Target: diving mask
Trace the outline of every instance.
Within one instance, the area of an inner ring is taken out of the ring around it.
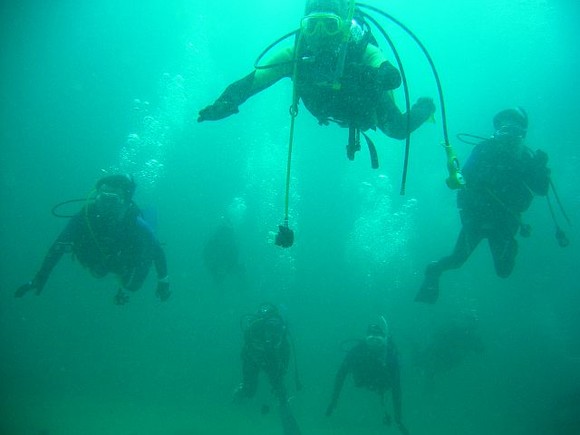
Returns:
[[[301,21],[300,28],[306,37],[319,36],[335,36],[339,34],[343,31],[343,19],[338,15],[331,13],[313,13],[304,17]]]
[[[372,350],[373,350],[377,351],[386,347],[387,345],[387,339],[385,336],[379,335],[368,335],[365,339],[365,341],[368,347]]]
[[[126,204],[124,195],[122,191],[107,185],[103,185],[99,190],[95,199],[98,212],[108,215],[119,215],[126,210]]]
[[[517,124],[513,124],[504,124],[495,132],[494,137],[497,138],[504,138],[523,139],[527,133],[526,129]]]

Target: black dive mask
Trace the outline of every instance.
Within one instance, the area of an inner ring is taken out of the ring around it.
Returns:
[[[526,129],[517,124],[506,124],[497,129],[494,135],[494,138],[499,139],[511,141],[520,141],[524,139],[527,133]]]
[[[116,193],[106,192],[99,192],[95,200],[96,209],[99,214],[109,217],[116,218],[121,218],[127,207],[124,198],[120,195]]]

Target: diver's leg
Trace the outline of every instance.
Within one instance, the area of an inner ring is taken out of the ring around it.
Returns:
[[[284,435],[300,435],[301,431],[299,426],[296,420],[291,412],[288,402],[280,403],[280,413],[282,426]]]
[[[259,377],[260,368],[247,353],[244,349],[242,352],[242,375],[243,379],[242,382],[234,394],[234,400],[239,400],[242,398],[250,398],[254,396],[257,390]]]
[[[453,251],[451,255],[444,257],[437,261],[431,263],[426,267],[424,280],[415,300],[419,302],[432,303],[436,303],[439,293],[439,280],[442,273],[448,270],[460,268],[466,261],[482,239],[482,235],[478,232],[468,231],[463,227],[460,232]]]
[[[284,366],[275,364],[268,368],[267,372],[272,388],[273,392],[279,401],[281,421],[284,435],[300,435],[301,431],[290,409],[288,397],[286,388],[284,384],[285,372]]]
[[[434,113],[435,109],[433,102],[430,98],[420,98],[411,108],[409,125],[407,130],[407,114],[402,113],[395,103],[391,94],[387,92],[383,92],[380,96],[380,100],[377,106],[377,122],[379,129],[388,136],[395,139],[405,139],[408,135],[419,127]]]
[[[518,244],[514,237],[499,234],[491,235],[488,240],[489,245],[492,255],[497,276],[502,278],[506,278],[510,276],[515,266],[515,261],[518,251]]]
[[[267,370],[267,373],[273,392],[278,399],[281,404],[287,402],[287,392],[286,388],[284,384],[284,372],[278,368],[272,368]]]

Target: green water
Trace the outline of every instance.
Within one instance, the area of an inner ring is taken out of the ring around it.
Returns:
[[[369,323],[382,313],[388,320],[401,356],[404,420],[412,434],[578,434],[580,409],[580,342],[579,243],[576,231],[559,218],[572,243],[567,249],[558,248],[550,215],[542,197],[537,199],[525,216],[534,229],[531,239],[521,240],[515,273],[506,281],[496,277],[485,242],[462,269],[444,274],[440,301],[433,307],[413,303],[426,264],[451,251],[459,226],[454,193],[446,188],[440,112],[413,135],[407,194],[399,196],[404,144],[373,132],[382,167],[373,172],[365,149],[351,162],[345,158],[346,131],[335,126],[321,127],[302,105],[296,124],[289,221],[296,234],[295,246],[286,251],[270,244],[284,213],[284,189],[291,90],[289,81],[281,82],[242,105],[239,114],[218,123],[195,123],[197,110],[212,102],[226,85],[250,72],[255,58],[266,45],[298,25],[303,9],[302,2],[101,1],[38,1],[2,2],[0,17],[0,435],[278,434],[283,430],[265,378],[255,399],[236,407],[230,401],[241,376],[239,319],[266,299],[282,306],[293,332],[304,390],[294,391],[292,368],[288,377],[292,410],[304,434],[373,434],[398,432],[382,425],[383,409],[377,397],[347,382],[334,416],[324,417],[336,371],[343,356],[341,341],[361,337]],[[580,222],[578,119],[580,51],[577,47],[579,10],[575,3],[561,0],[398,2],[368,2],[385,9],[410,27],[427,46],[439,70],[445,93],[450,134],[460,161],[467,157],[472,147],[455,140],[455,133],[492,134],[491,117],[502,108],[522,105],[530,115],[529,146],[547,151],[556,185],[573,222]],[[52,205],[88,194],[103,169],[133,172],[138,184],[136,203],[157,213],[156,230],[167,254],[173,297],[165,304],[155,299],[153,275],[125,308],[112,304],[117,285],[112,277],[97,280],[66,256],[55,269],[42,294],[13,299],[14,290],[34,275],[51,243],[67,221],[50,216]],[[204,244],[226,216],[234,221],[241,268],[217,286],[205,270],[201,256]],[[435,84],[425,59],[406,35],[384,21],[403,57],[412,99],[436,95]],[[471,340],[436,342],[439,330],[472,331],[483,347],[473,351]],[[264,404],[272,409],[266,416],[259,412]]]

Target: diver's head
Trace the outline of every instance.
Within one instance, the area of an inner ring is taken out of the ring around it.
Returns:
[[[493,124],[495,131],[494,138],[506,141],[512,143],[520,143],[526,136],[528,125],[528,116],[524,109],[520,107],[505,109],[496,114],[493,119]]]
[[[96,192],[95,202],[98,213],[114,218],[121,218],[130,206],[136,187],[132,177],[126,174],[117,174],[104,177],[97,181],[95,188]]]
[[[348,13],[349,4],[349,0],[307,0],[305,7],[305,16],[314,13],[333,13],[339,16],[344,19],[347,17]]]
[[[386,349],[388,341],[387,333],[386,328],[378,324],[373,323],[369,325],[367,329],[367,333],[365,338],[365,342],[367,346],[370,350],[378,352]]]
[[[285,335],[286,327],[277,307],[270,303],[264,303],[259,306],[255,320],[260,330],[262,345],[266,348],[278,348],[282,343]]]
[[[258,308],[257,312],[257,316],[261,318],[268,318],[276,316],[279,316],[279,312],[278,308],[274,305],[270,303],[262,303]]]
[[[350,13],[349,8],[352,2],[348,0],[307,0],[305,10],[305,14],[301,21],[300,27],[301,33],[307,45],[311,48],[315,50],[329,49],[335,47],[344,39],[344,35],[350,32],[350,28],[351,24],[349,20]]]

